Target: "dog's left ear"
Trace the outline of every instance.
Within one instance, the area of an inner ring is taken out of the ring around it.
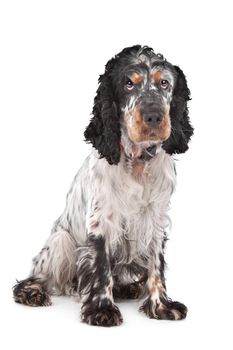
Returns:
[[[117,164],[120,160],[120,140],[121,136],[119,115],[116,104],[114,100],[113,88],[112,83],[111,72],[113,68],[115,63],[115,59],[113,59],[108,62],[106,66],[105,73],[99,77],[99,86],[94,100],[93,115],[91,120],[84,133],[85,141],[90,142],[97,149],[99,153],[101,158],[105,157],[109,164]]]
[[[184,74],[178,66],[173,66],[177,72],[177,77],[170,108],[171,129],[171,134],[169,138],[164,142],[162,147],[166,152],[170,154],[179,153],[185,153],[188,149],[188,144],[193,133],[193,128],[190,123],[188,112],[187,102],[191,99],[190,96],[190,91],[187,85],[187,82]]]

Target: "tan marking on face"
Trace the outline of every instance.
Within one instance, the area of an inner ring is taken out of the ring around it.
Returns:
[[[140,110],[137,108],[134,109],[133,117],[130,117],[130,115],[127,116],[127,118],[132,118],[132,122],[130,126],[128,126],[128,130],[129,138],[134,142],[138,142],[142,141],[142,134],[143,130],[145,133],[145,129],[146,127],[141,114]]]
[[[147,126],[142,117],[140,110],[136,107],[135,109],[126,115],[127,123],[127,128],[129,137],[133,142],[152,141],[164,141],[169,138],[171,132],[171,128],[169,112],[168,109],[165,113],[162,121],[158,127],[154,128]],[[129,123],[130,117],[131,119]]]
[[[161,80],[161,71],[157,71],[153,73],[152,74],[152,80],[154,80],[154,82],[157,82]]]
[[[143,77],[139,74],[137,73],[133,73],[133,74],[130,78],[132,82],[136,85],[141,83],[143,81]]]

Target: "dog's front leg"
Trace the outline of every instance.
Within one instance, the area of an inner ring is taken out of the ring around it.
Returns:
[[[114,303],[112,294],[113,280],[111,273],[108,245],[105,236],[96,232],[96,230],[92,230],[88,235],[86,246],[80,249],[80,257],[78,263],[78,274],[80,295],[86,295],[86,299],[82,306],[81,313],[82,321],[91,325],[106,326],[113,326],[120,325],[123,321],[121,314],[118,308]],[[100,225],[96,223],[93,227]]]
[[[147,290],[148,296],[139,310],[142,311],[150,318],[160,319],[175,320],[179,320],[185,318],[187,313],[187,309],[185,305],[179,302],[175,302],[168,298],[166,291],[164,272],[165,263],[164,260],[163,244],[160,244],[157,242],[156,250],[155,248],[149,264],[147,286]]]

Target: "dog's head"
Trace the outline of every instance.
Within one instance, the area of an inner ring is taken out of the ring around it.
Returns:
[[[124,147],[125,138],[140,153],[142,148],[157,144],[161,145],[168,154],[183,153],[188,149],[188,143],[193,133],[193,129],[189,122],[187,102],[190,98],[190,94],[184,74],[180,68],[171,64],[165,60],[161,54],[155,54],[151,48],[137,45],[123,50],[107,63],[104,74],[100,76],[98,90],[94,101],[93,116],[84,134],[86,141],[91,142],[98,151],[101,157],[105,157],[110,164],[118,164],[121,152]]]

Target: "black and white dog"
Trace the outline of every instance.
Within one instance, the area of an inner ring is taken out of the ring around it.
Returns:
[[[32,306],[42,306],[51,305],[50,294],[62,294],[77,295],[82,299],[81,317],[84,322],[92,325],[109,326],[119,325],[123,322],[121,314],[114,302],[114,298],[145,298],[140,310],[151,318],[160,319],[179,320],[186,317],[187,309],[185,305],[173,301],[167,297],[164,272],[165,267],[164,254],[166,234],[170,221],[168,216],[169,202],[176,183],[176,175],[173,154],[185,152],[188,148],[188,143],[193,133],[193,129],[189,122],[187,102],[190,98],[190,93],[182,70],[166,61],[161,54],[155,54],[151,48],[138,45],[125,49],[108,62],[104,74],[100,76],[98,90],[94,101],[93,116],[85,131],[85,139],[94,146],[93,151],[87,158],[75,177],[68,195],[64,212],[54,224],[51,234],[40,253],[34,258],[31,273],[28,278],[17,283],[13,290],[15,301]]]

